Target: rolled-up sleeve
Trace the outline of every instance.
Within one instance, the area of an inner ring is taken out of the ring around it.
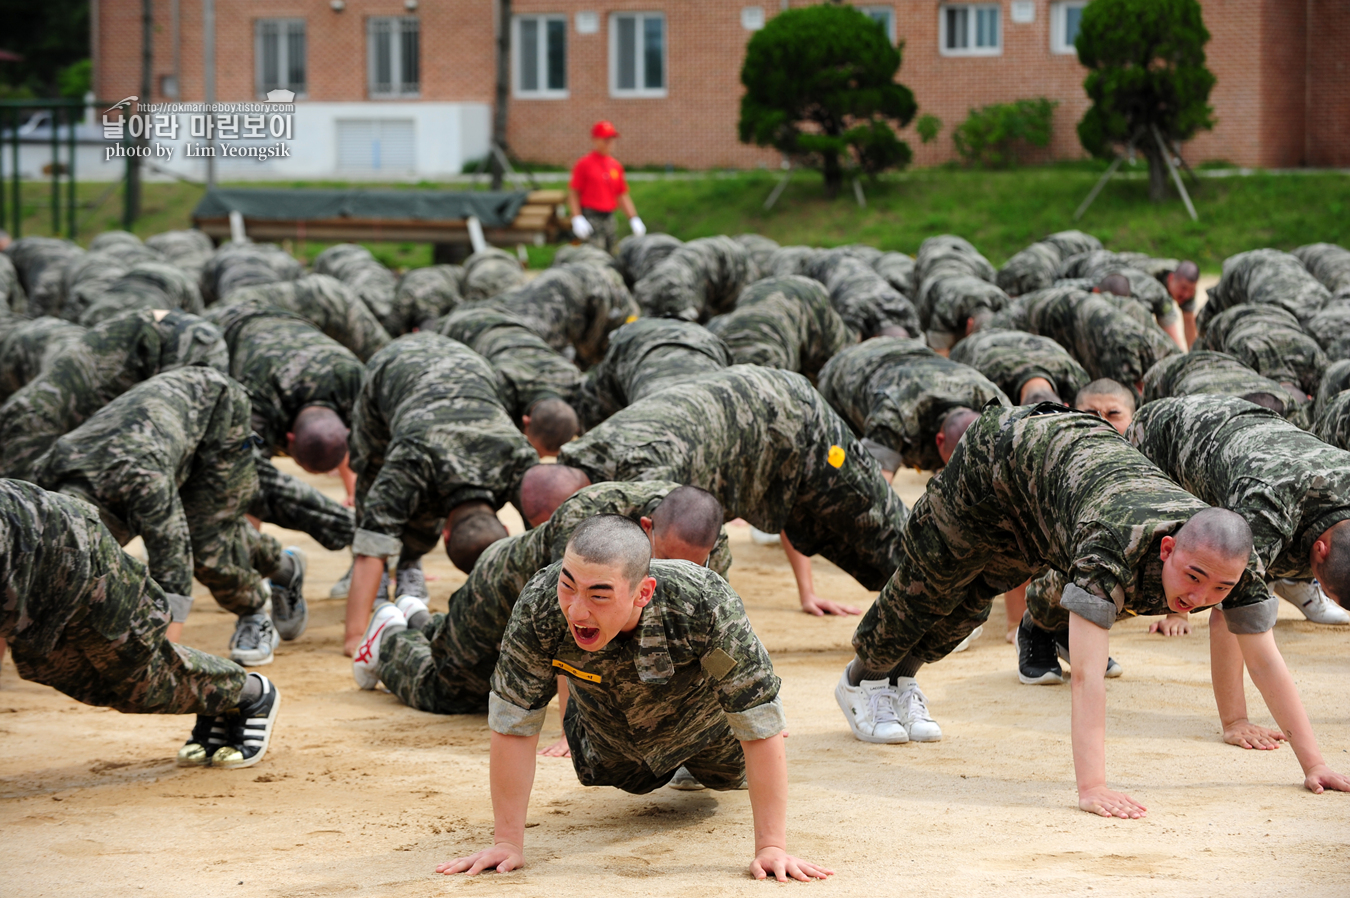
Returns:
[[[1272,629],[1275,624],[1278,612],[1278,600],[1269,590],[1263,580],[1253,575],[1249,569],[1238,584],[1219,607],[1230,632],[1247,635],[1263,633]]]
[[[1070,583],[1065,585],[1060,600],[1060,606],[1105,629],[1111,629],[1118,615],[1117,606],[1111,601],[1093,594],[1074,584]]]
[[[784,731],[788,727],[780,696],[769,701],[742,712],[726,712],[726,718],[731,729],[736,738],[741,741],[756,741],[774,736]]]
[[[534,736],[542,731],[547,711],[546,707],[531,710],[519,707],[503,699],[494,692],[489,693],[489,703],[488,722],[491,730],[502,735],[521,736]]]

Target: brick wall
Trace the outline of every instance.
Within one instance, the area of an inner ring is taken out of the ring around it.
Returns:
[[[1309,84],[1308,144],[1307,164],[1317,166],[1350,166],[1350,56],[1346,53],[1350,44],[1350,17],[1345,0],[1310,0],[1308,4],[1310,25]]]

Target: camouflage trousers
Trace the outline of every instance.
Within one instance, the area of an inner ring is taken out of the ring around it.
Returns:
[[[575,703],[569,703],[563,723],[578,780],[585,786],[612,786],[632,794],[647,794],[665,785],[674,777],[675,770],[655,772],[640,758],[601,744],[588,729]],[[710,732],[690,746],[690,756],[681,764],[702,784],[712,790],[729,791],[744,788],[746,772],[743,748],[724,719],[718,721]]]
[[[592,227],[593,233],[585,242],[612,253],[617,243],[617,225],[614,213],[605,213],[583,208],[582,213],[584,217]]]
[[[281,472],[267,458],[255,457],[260,488],[248,512],[265,522],[310,535],[326,549],[337,550],[350,546],[355,535],[355,515],[353,510],[329,498],[314,487],[288,474]]]
[[[1063,575],[1057,570],[1051,569],[1032,579],[1028,585],[1026,596],[1028,614],[1034,624],[1042,629],[1053,632],[1068,632],[1070,613],[1059,604],[1066,581]]]
[[[86,704],[107,707],[126,713],[215,714],[236,707],[247,676],[245,669],[228,660],[168,641],[164,636],[170,621],[170,609],[162,592],[136,560],[124,555],[117,564],[141,567],[136,576],[107,578],[118,588],[128,581],[139,583],[139,589],[110,588],[103,602],[86,605],[68,622],[51,652],[30,653],[21,637],[12,638],[9,644],[19,675],[27,680],[48,685]]]

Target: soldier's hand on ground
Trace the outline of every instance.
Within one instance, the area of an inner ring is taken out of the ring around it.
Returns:
[[[1129,796],[1109,789],[1104,786],[1098,786],[1079,792],[1079,809],[1105,817],[1116,817],[1124,819],[1138,819],[1146,816],[1147,809]]]
[[[802,597],[801,606],[803,611],[816,616],[837,615],[841,616],[858,615],[862,613],[861,609],[826,599],[813,593]]]
[[[780,848],[764,848],[759,851],[750,866],[750,874],[758,880],[763,880],[772,875],[778,882],[787,882],[789,877],[804,882],[814,879],[826,879],[835,872],[830,869],[793,857]]]
[[[570,747],[565,734],[558,738],[555,742],[539,750],[538,755],[547,757],[566,758],[570,758],[571,754]]]
[[[491,848],[479,851],[467,857],[450,862],[438,865],[435,872],[450,875],[462,873],[472,876],[490,869],[500,873],[506,873],[524,866],[523,851],[521,847],[500,841]]]
[[[1166,636],[1190,635],[1191,631],[1187,614],[1168,614],[1164,619],[1152,622],[1149,627],[1149,633],[1156,633]]]
[[[1280,730],[1267,728],[1242,720],[1224,727],[1223,737],[1225,742],[1245,749],[1272,750],[1278,748],[1280,742],[1287,741],[1285,734]]]
[[[1306,774],[1304,785],[1310,791],[1319,795],[1327,789],[1342,792],[1350,792],[1350,778],[1336,772],[1326,765],[1322,764],[1314,767]]]

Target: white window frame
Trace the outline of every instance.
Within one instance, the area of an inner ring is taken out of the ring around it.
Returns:
[[[513,88],[514,96],[525,99],[566,99],[570,97],[568,71],[568,15],[564,14],[534,14],[513,16],[512,30]],[[547,87],[548,68],[547,27],[549,23],[560,23],[563,28],[563,77],[564,85],[561,89]],[[536,44],[533,50],[538,86],[533,89],[523,88],[523,69],[529,49],[523,45],[522,25],[527,19],[536,23]]]
[[[995,56],[1002,55],[1005,30],[1002,13],[1002,4],[994,3],[943,3],[938,6],[939,24],[939,50],[941,56],[964,57]],[[997,45],[992,47],[979,47],[975,46],[978,11],[993,10],[996,16],[998,36]],[[948,48],[948,11],[959,9],[967,10],[967,47]]]
[[[867,15],[875,21],[878,15],[885,14],[887,24],[886,31],[890,42],[893,46],[897,42],[896,29],[896,12],[894,6],[886,5],[868,5],[856,7],[859,11]]]
[[[1075,8],[1081,11],[1088,5],[1087,0],[1064,0],[1064,2],[1056,2],[1051,4],[1051,53],[1058,55],[1076,55],[1077,51],[1073,43],[1067,43],[1063,40],[1066,28],[1067,11],[1071,8]]]
[[[666,15],[661,12],[633,11],[610,13],[608,20],[609,42],[609,70],[610,96],[617,98],[664,98],[668,96],[670,80],[670,39]],[[659,19],[662,24],[662,52],[663,84],[661,88],[651,88],[640,86],[646,81],[645,53],[641,49],[645,27],[642,22],[651,18]],[[619,66],[619,21],[625,18],[636,19],[635,36],[637,43],[635,50],[635,88],[621,89],[618,84]]]
[[[367,85],[368,96],[373,99],[397,99],[418,98],[421,93],[421,33],[420,22],[417,16],[371,16],[366,19]],[[377,90],[376,73],[376,59],[377,23],[388,23],[390,30],[390,89],[386,91]],[[417,81],[413,89],[405,89],[407,83],[403,81],[403,37],[407,22],[415,23],[417,35]]]
[[[278,88],[292,90],[299,98],[307,94],[308,53],[306,20],[302,18],[272,17],[254,19],[255,94],[264,99],[269,91]],[[264,31],[269,25],[277,28],[277,61],[279,81],[268,87],[264,73],[265,62],[263,45]],[[290,36],[297,31],[304,45],[302,66],[304,79],[297,83],[290,83]]]

